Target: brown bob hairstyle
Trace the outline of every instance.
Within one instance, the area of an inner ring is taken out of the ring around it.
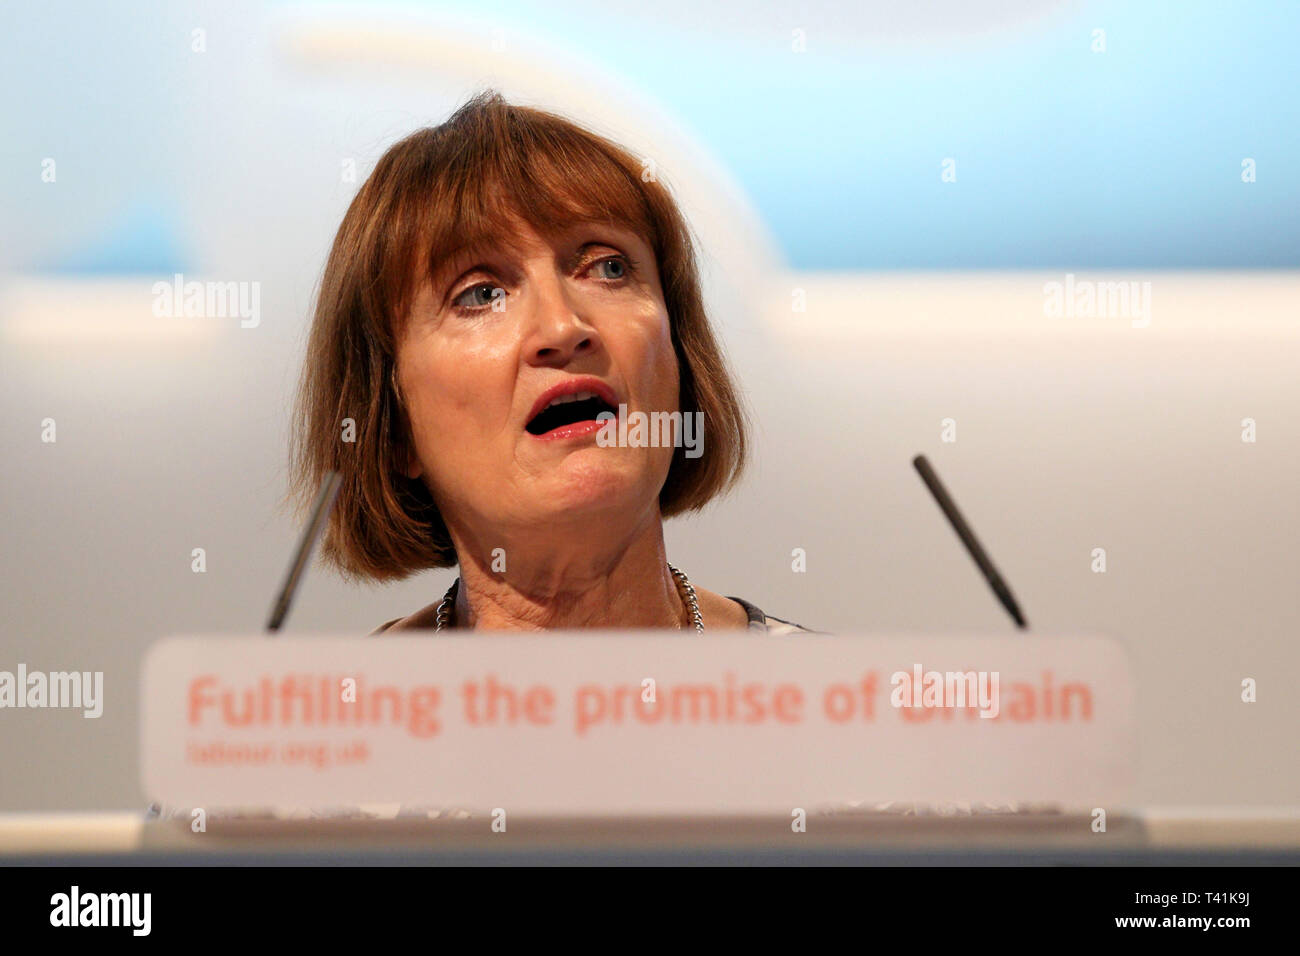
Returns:
[[[441,125],[417,130],[388,149],[351,203],[335,237],[321,281],[300,384],[292,436],[290,493],[305,507],[330,470],[341,473],[341,488],[321,546],[323,557],[347,577],[387,581],[458,562],[452,540],[426,485],[402,473],[410,445],[409,425],[396,381],[395,354],[403,322],[417,289],[451,255],[465,248],[507,241],[521,218],[544,237],[581,221],[616,223],[637,233],[654,251],[679,366],[681,412],[701,411],[708,441],[704,455],[690,459],[678,448],[659,496],[664,517],[697,509],[735,484],[746,461],[745,413],[705,313],[690,230],[669,192],[632,155],[608,140],[552,113],[512,105],[490,90],[472,98]]]

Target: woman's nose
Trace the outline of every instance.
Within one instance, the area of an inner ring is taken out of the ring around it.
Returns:
[[[595,350],[599,347],[599,338],[595,329],[581,314],[582,307],[566,289],[564,277],[553,274],[532,282],[534,294],[529,309],[531,315],[527,324],[525,351],[532,360],[548,364],[563,363],[578,355]]]

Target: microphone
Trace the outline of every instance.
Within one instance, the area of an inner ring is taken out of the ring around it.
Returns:
[[[1012,593],[989,558],[926,458],[922,454],[913,458],[913,464],[981,571],[1000,602],[1021,629],[1027,629],[1027,624]]]
[[[272,635],[278,631],[286,618],[295,593],[307,566],[316,541],[325,527],[341,486],[341,473],[330,470],[323,481],[312,508],[310,519],[301,536],[294,556],[283,584],[275,601],[267,626],[268,633]]]

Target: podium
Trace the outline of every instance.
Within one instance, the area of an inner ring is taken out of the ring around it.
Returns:
[[[708,636],[625,631],[437,637],[182,637],[159,642],[147,656],[142,675],[141,782],[156,812],[0,816],[0,861],[176,865],[514,863],[1223,864],[1300,862],[1300,812],[1286,808],[1134,808],[1130,796],[1136,757],[1132,682],[1123,645],[1105,638],[884,635]]]
[[[474,819],[245,820],[210,823],[206,833],[192,833],[188,819],[149,820],[144,813],[0,814],[0,865],[132,866],[295,865],[585,865],[1011,865],[1220,866],[1300,864],[1300,810],[1280,808],[1155,808],[1111,817],[1106,834],[1091,833],[1086,817],[1048,812],[976,815],[911,813],[850,811],[810,819],[807,833],[792,834],[785,819],[673,818],[605,820],[561,819],[515,820],[503,835]]]

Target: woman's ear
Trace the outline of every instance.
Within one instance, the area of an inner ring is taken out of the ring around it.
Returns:
[[[406,413],[402,393],[398,382],[395,363],[390,372],[389,380],[395,404],[395,410],[402,436],[394,455],[399,472],[413,480],[420,478],[423,473],[423,468],[415,452],[414,443],[411,439],[409,418]]]
[[[403,451],[405,464],[402,469],[403,474],[412,480],[420,478],[423,473],[423,468],[414,452],[413,446],[408,443]]]
[[[398,439],[392,451],[392,459],[394,468],[410,480],[419,479],[423,473],[423,467],[416,453],[414,443],[411,439],[409,425],[403,413],[401,417],[401,429],[402,437]]]

